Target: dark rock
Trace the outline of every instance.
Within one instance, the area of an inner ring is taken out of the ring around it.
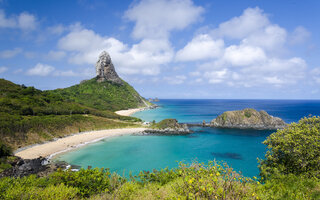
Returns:
[[[51,163],[45,158],[41,157],[34,159],[23,159],[19,157],[15,157],[17,158],[9,163],[12,167],[0,173],[0,178],[9,176],[12,177],[20,177],[27,176],[32,174],[36,174],[39,176],[45,176],[55,171],[59,168],[65,168],[67,165],[67,163]]]

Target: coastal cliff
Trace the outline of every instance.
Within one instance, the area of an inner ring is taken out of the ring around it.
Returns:
[[[280,118],[269,115],[266,111],[260,110],[262,111],[258,111],[254,109],[249,108],[245,108],[247,109],[232,111],[227,111],[220,115],[215,119],[211,121],[210,125],[211,127],[226,128],[230,128],[251,129],[270,130],[281,129],[285,127],[286,127],[286,123],[281,119]]]

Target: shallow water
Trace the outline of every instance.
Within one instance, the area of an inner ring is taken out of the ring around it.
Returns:
[[[246,176],[254,176],[258,175],[258,167],[257,158],[263,158],[266,150],[262,143],[268,135],[274,131],[224,129],[220,129],[204,127],[192,127],[195,133],[187,136],[124,136],[111,138],[92,144],[88,145],[67,153],[59,155],[56,159],[66,161],[71,164],[78,165],[85,168],[89,165],[93,167],[104,167],[121,174],[128,175],[129,171],[135,174],[142,170],[147,170],[176,167],[179,161],[183,161],[188,163],[195,161],[207,163],[210,160],[222,160],[226,162],[237,171],[241,171]],[[297,121],[301,118],[310,114],[316,115],[320,115],[320,101],[306,101],[302,100],[292,101],[278,100],[274,101],[268,100],[161,100],[158,105],[162,106],[158,109],[143,111],[134,115],[150,122],[154,119],[158,121],[165,118],[175,118],[182,122],[199,123],[204,120],[209,121],[226,110],[231,110],[242,109],[248,107],[265,110],[272,115],[282,117],[287,123]]]

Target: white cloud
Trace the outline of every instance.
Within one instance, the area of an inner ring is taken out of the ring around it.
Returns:
[[[264,52],[261,48],[252,46],[241,45],[239,46],[233,45],[226,48],[223,58],[223,60],[230,64],[234,66],[242,66],[251,65],[257,63],[262,62],[266,60],[266,56]]]
[[[223,84],[232,87],[249,87],[272,86],[279,87],[296,84],[306,77],[307,65],[304,59],[297,57],[282,58],[282,53],[288,43],[288,35],[287,30],[276,24],[271,23],[266,14],[260,8],[248,8],[239,16],[222,23],[215,29],[208,33],[211,34],[201,33],[202,41],[198,35],[181,50],[177,53],[177,57],[182,55],[182,53],[190,51],[190,53],[184,55],[185,59],[190,61],[203,59],[203,62],[197,62],[197,70],[194,70],[188,75],[195,76],[199,79],[205,80],[212,84]],[[219,56],[213,51],[208,50],[207,46],[200,42],[207,44],[213,41],[222,41],[226,40],[225,44],[230,44],[220,47],[222,54]],[[308,34],[301,28],[296,31],[303,39]]]
[[[228,69],[221,69],[223,70],[216,71],[206,72],[204,73],[204,77],[208,79],[209,81],[209,83],[214,84],[223,82],[226,78],[228,74]]]
[[[21,48],[14,48],[16,49],[8,50],[0,51],[0,58],[6,59],[14,57],[23,51],[22,50]]]
[[[303,43],[308,39],[310,38],[311,34],[308,30],[301,26],[300,26],[296,27],[296,28],[291,35],[289,42],[292,44],[299,44]]]
[[[4,10],[0,10],[0,28],[14,28],[16,26],[16,22],[14,18],[7,18],[5,14]]]
[[[169,77],[164,77],[164,79],[167,83],[172,85],[176,85],[184,83],[184,82],[187,78],[186,76],[182,75],[175,75],[177,76]]]
[[[49,51],[49,52],[46,57],[48,58],[46,59],[53,60],[60,60],[66,56],[66,53],[63,51]]]
[[[63,50],[72,52],[69,61],[74,64],[89,64],[93,65],[97,60],[99,54],[105,49],[110,54],[117,71],[124,74],[135,74],[154,75],[160,73],[160,65],[165,64],[171,61],[173,56],[173,51],[170,43],[166,40],[143,39],[140,43],[134,45],[130,48],[117,39],[110,37],[105,37],[95,33],[94,31],[86,29],[82,29],[78,30],[74,30],[59,40],[58,47]]]
[[[285,29],[280,27],[277,25],[269,25],[264,28],[250,35],[242,40],[242,43],[248,45],[258,46],[263,48],[266,50],[274,50],[278,48],[283,46],[286,41],[287,37],[287,33]]]
[[[21,13],[18,17],[18,27],[23,30],[34,30],[36,28],[37,24],[36,18],[35,16],[30,14],[26,12]]]
[[[241,16],[232,18],[228,21],[221,23],[217,29],[213,30],[212,34],[216,37],[226,37],[236,39],[241,39],[262,28],[268,25],[269,21],[267,15],[262,12],[264,11],[257,7],[255,8],[248,8],[243,12]]]
[[[175,30],[181,30],[185,28],[191,24],[196,22],[200,20],[200,17],[204,10],[203,7],[195,6],[191,0],[143,0],[138,3],[133,5],[130,9],[125,12],[125,18],[136,23],[133,32],[133,37],[140,39],[143,38],[167,38],[170,31]]]
[[[192,41],[188,43],[185,47],[177,52],[176,56],[176,60],[179,61],[190,61],[201,60],[211,58],[215,58],[221,56],[223,53],[224,44],[223,40],[219,39],[220,40],[214,40],[207,34],[201,34],[192,39]]]
[[[0,10],[0,28],[19,28],[26,31],[33,30],[36,28],[37,24],[37,20],[35,16],[26,12],[20,13],[20,15],[16,16],[7,17],[5,14],[4,10]]]
[[[1,66],[0,69],[0,74],[5,72],[9,69],[7,67]]]
[[[47,76],[51,74],[55,69],[55,68],[51,66],[46,64],[39,63],[32,68],[28,70],[26,74],[32,76],[32,75],[39,76]]]

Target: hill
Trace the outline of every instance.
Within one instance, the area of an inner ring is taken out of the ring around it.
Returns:
[[[74,102],[90,107],[101,110],[107,110],[114,111],[127,109],[131,108],[144,107],[152,105],[137,93],[134,88],[124,81],[122,80],[124,84],[118,84],[108,81],[98,82],[98,77],[85,81],[77,85],[72,86],[67,88],[54,90],[53,93],[57,95],[62,96],[69,101]]]
[[[62,96],[70,101],[75,102],[90,107],[101,110],[107,110],[114,111],[140,107],[144,107],[148,106],[152,104],[139,95],[139,93],[131,86],[119,77],[116,72],[109,54],[107,52],[103,51],[100,55],[98,60],[96,64],[96,77],[92,79],[84,81],[77,85],[72,86],[68,88],[62,89],[58,89],[51,92]]]
[[[33,87],[28,87],[16,84],[4,79],[0,79],[0,142],[15,149],[24,146],[49,140],[66,135],[83,131],[134,126],[138,126],[137,122],[142,120],[132,117],[119,116],[113,112],[118,110],[141,107],[145,107],[151,104],[142,97],[127,83],[120,78],[115,71],[109,55],[104,51],[100,56],[96,66],[97,76],[91,80],[83,81],[79,84],[68,88],[44,91],[39,90]]]
[[[107,128],[112,128],[136,125],[132,122],[139,121],[137,118],[120,116],[111,111],[105,110],[100,110],[71,101],[58,94],[51,91],[42,91],[31,87],[27,87],[23,85],[18,85],[4,79],[0,79],[0,137],[2,142],[14,148],[49,140],[69,134],[89,130]]]

